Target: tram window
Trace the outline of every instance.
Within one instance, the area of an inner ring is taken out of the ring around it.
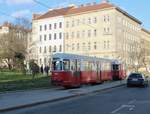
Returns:
[[[91,67],[93,71],[96,71],[97,69],[96,63],[95,62],[91,62],[92,67]]]
[[[77,70],[80,71],[81,69],[81,61],[77,61]]]
[[[113,70],[119,70],[119,65],[113,64]]]
[[[62,61],[54,61],[53,64],[53,69],[56,70],[62,70]]]
[[[77,64],[75,60],[73,60],[70,62],[71,70],[75,71],[76,69],[77,71]]]
[[[68,60],[63,60],[63,70],[68,71],[66,70],[70,70],[70,61]]]

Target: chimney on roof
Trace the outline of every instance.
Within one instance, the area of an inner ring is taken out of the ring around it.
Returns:
[[[92,3],[87,3],[86,6],[90,6],[91,4]]]
[[[54,9],[51,8],[49,9],[48,10],[48,11],[52,11]]]
[[[102,0],[102,3],[109,3],[109,0]]]
[[[76,5],[74,4],[69,4],[68,8],[69,7],[76,8]]]
[[[84,7],[84,4],[82,4],[78,7]]]
[[[96,5],[96,2],[93,2],[93,5]]]

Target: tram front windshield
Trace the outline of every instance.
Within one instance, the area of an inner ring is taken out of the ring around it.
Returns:
[[[53,70],[59,70],[68,71],[70,68],[70,61],[65,59],[64,60],[56,59],[58,60],[54,60],[53,63]]]
[[[56,61],[53,61],[53,70],[62,70],[62,61],[58,60],[54,60]]]

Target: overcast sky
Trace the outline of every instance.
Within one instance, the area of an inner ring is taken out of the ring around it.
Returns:
[[[2,23],[5,21],[14,21],[14,19],[13,17],[23,16],[27,18],[31,19],[33,13],[39,13],[46,12],[48,9],[36,3],[32,0],[0,0],[0,23]],[[120,7],[126,11],[130,14],[134,16],[138,19],[143,22],[143,27],[149,29],[150,31],[150,0],[108,0],[112,3],[119,6]],[[101,0],[37,0],[41,2],[42,2],[50,7],[50,8],[63,7],[67,6],[69,4],[75,4],[79,5],[80,4],[84,4],[88,3],[95,2],[99,3]],[[4,14],[8,14],[9,15],[4,15]]]

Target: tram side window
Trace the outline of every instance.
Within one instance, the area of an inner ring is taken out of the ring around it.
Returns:
[[[77,64],[75,60],[73,60],[70,62],[71,70],[75,71],[77,68]]]
[[[84,70],[87,71],[92,70],[92,63],[88,61],[84,61]]]
[[[97,71],[97,64],[95,62],[91,62],[92,67],[92,71]]]
[[[70,70],[70,61],[68,60],[63,60],[63,70],[66,71]]]
[[[103,62],[102,65],[102,71],[106,71],[109,70],[109,64],[107,62]]]
[[[81,69],[81,61],[77,61],[77,70],[80,71]]]
[[[53,64],[53,69],[56,70],[62,70],[62,61],[54,61]]]

